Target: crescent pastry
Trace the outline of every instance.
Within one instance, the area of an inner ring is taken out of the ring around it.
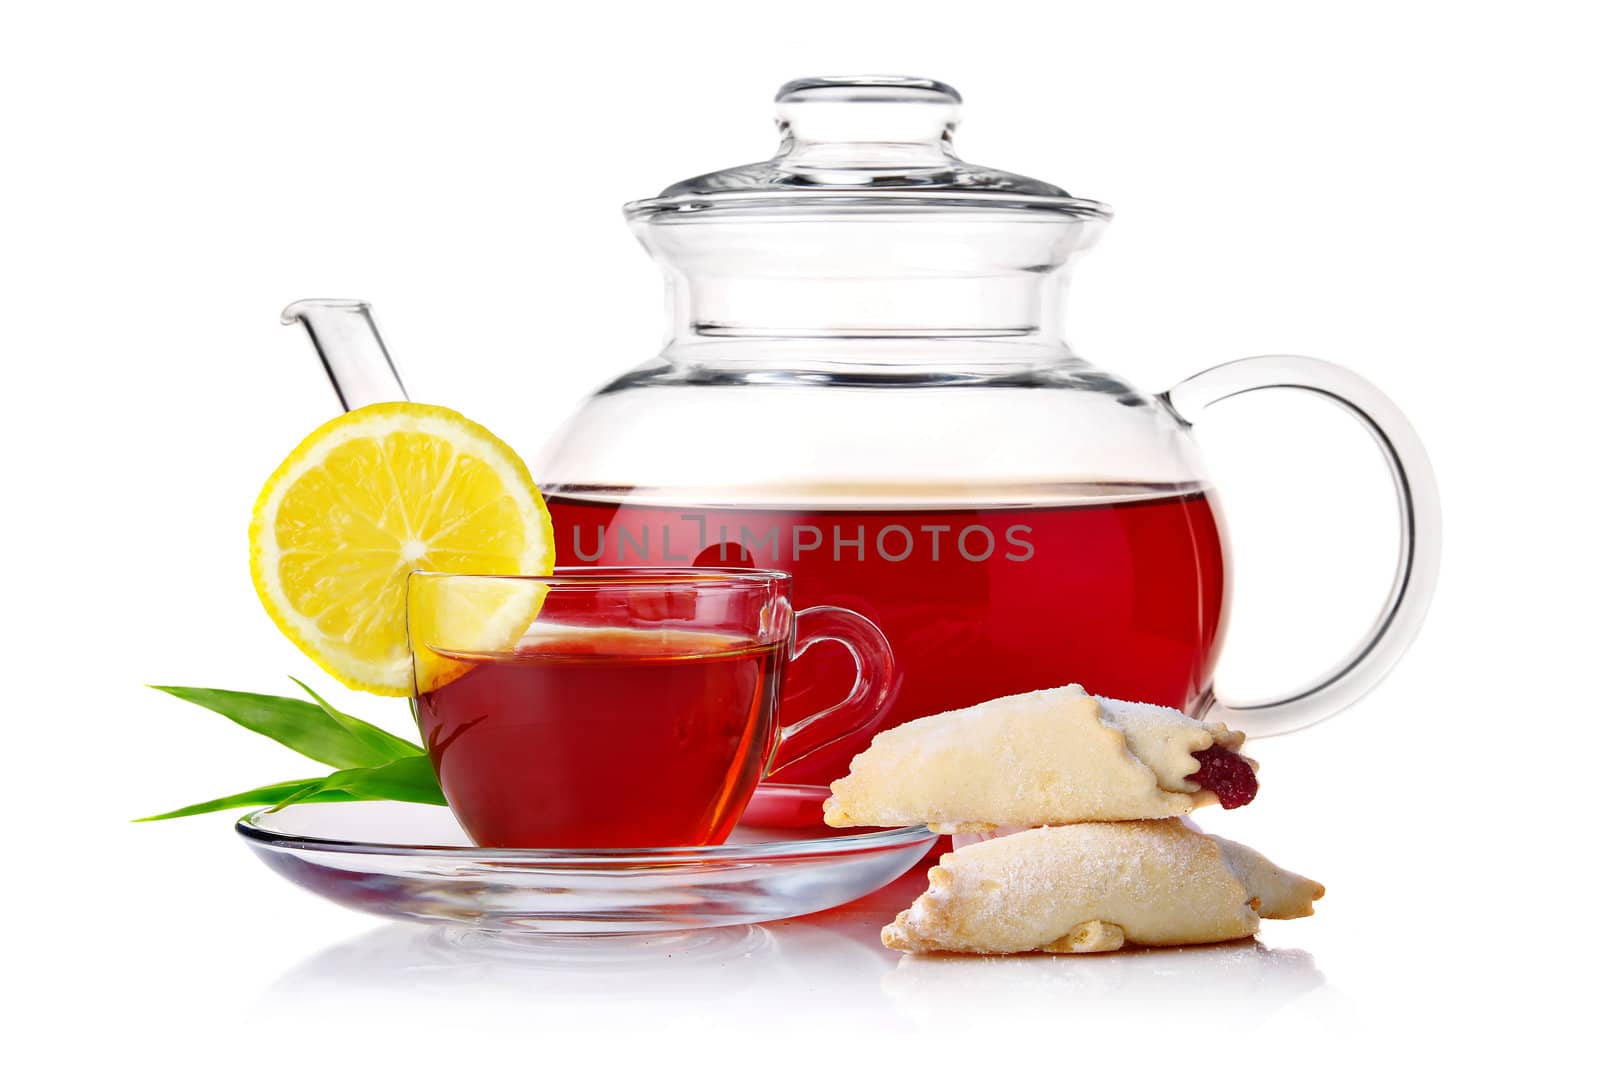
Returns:
[[[1032,829],[971,844],[947,854],[928,873],[929,889],[881,933],[885,946],[908,952],[942,951],[997,954],[1026,952],[1075,953],[1112,951],[1127,945],[1166,946],[1224,941],[1254,935],[1262,918],[1285,919],[1310,915],[1325,887],[1279,868],[1248,847],[1196,831],[1178,819],[1120,823],[1092,823]]]
[[[867,750],[853,758],[848,775],[834,782],[823,810],[829,826],[898,826],[925,822],[938,832],[957,833],[997,827],[1173,817],[1219,801],[1229,808],[1249,802],[1256,790],[1254,762],[1237,754],[1245,736],[1222,725],[1197,721],[1172,708],[1097,698],[1075,685],[1002,698],[916,720],[878,734]]]

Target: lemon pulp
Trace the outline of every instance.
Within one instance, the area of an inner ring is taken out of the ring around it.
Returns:
[[[411,662],[406,633],[406,583],[413,570],[494,575],[543,575],[554,565],[554,545],[549,512],[525,465],[509,447],[481,426],[446,408],[412,403],[381,403],[358,409],[330,421],[305,438],[268,480],[256,503],[250,530],[252,578],[263,604],[279,628],[320,666],[346,685],[379,694],[404,695],[412,689]],[[537,591],[525,587],[480,589],[481,600],[451,610],[451,616],[487,648],[514,642],[537,612]]]

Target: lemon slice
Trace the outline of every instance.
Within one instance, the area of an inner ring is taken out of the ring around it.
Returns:
[[[381,403],[364,407],[328,422],[304,439],[267,481],[255,505],[250,531],[252,577],[259,597],[277,626],[314,661],[347,686],[383,695],[406,695],[413,686],[406,625],[407,577],[414,570],[501,575],[547,575],[555,559],[550,514],[525,465],[510,448],[484,428],[448,408],[411,403]],[[537,614],[540,592],[526,585],[468,589],[437,614],[451,619],[454,634],[483,650],[513,644]]]

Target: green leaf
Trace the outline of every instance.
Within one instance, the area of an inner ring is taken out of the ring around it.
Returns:
[[[219,713],[243,727],[274,740],[307,757],[340,768],[329,776],[281,782],[135,820],[138,821],[169,819],[234,808],[266,805],[283,806],[289,803],[387,799],[443,805],[445,801],[431,766],[421,747],[337,709],[299,680],[294,681],[313,701],[279,696],[194,687],[155,686],[159,690]]]
[[[380,760],[395,760],[425,753],[421,746],[394,735],[377,726],[336,709],[305,683],[294,677],[289,678],[330,717],[341,725],[353,736],[369,746],[374,754],[374,760],[364,765],[377,765]]]
[[[430,804],[445,805],[446,801],[429,760],[424,754],[388,762],[380,766],[344,769],[329,775],[311,786],[291,794],[278,803],[278,807],[311,800],[326,793],[339,792],[361,800],[385,799]]]
[[[219,713],[243,727],[274,740],[311,759],[342,769],[379,766],[398,757],[399,747],[382,745],[375,736],[351,730],[352,722],[403,746],[407,757],[419,756],[422,749],[347,715],[338,715],[312,702],[288,697],[205,688],[152,685],[158,690]]]
[[[290,797],[305,794],[298,802],[341,800],[351,800],[359,798],[341,790],[330,789],[318,790],[324,778],[312,778],[273,784],[134,820],[140,822],[170,819],[236,808],[278,804]]]

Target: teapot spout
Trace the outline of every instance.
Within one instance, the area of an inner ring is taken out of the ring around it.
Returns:
[[[359,300],[329,299],[307,299],[291,303],[282,313],[283,325],[302,324],[309,335],[342,406],[348,411],[377,402],[409,400],[408,396],[373,319],[370,304]]]

